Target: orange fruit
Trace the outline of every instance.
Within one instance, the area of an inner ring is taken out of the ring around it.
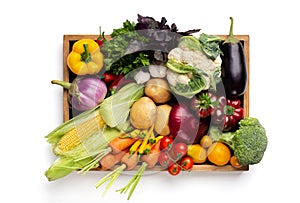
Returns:
[[[209,161],[214,164],[220,166],[226,165],[230,160],[231,156],[231,154],[230,150],[228,146],[220,142],[215,142],[209,147],[207,152],[208,158]]]
[[[211,137],[207,135],[205,135],[201,138],[200,143],[200,144],[203,148],[207,148],[211,146],[213,141]]]
[[[204,163],[206,160],[207,156],[206,149],[205,149],[198,144],[188,145],[188,150],[187,155],[191,157],[193,159],[194,163],[199,163],[197,164]]]
[[[234,168],[238,168],[237,169],[242,167],[239,163],[235,155],[233,155],[230,159],[230,163]]]

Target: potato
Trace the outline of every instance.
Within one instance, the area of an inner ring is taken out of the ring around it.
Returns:
[[[168,102],[171,98],[171,94],[169,90],[168,84],[165,80],[158,78],[153,78],[148,81],[145,88],[145,95],[146,95],[152,99],[155,103],[164,103]]]
[[[141,129],[147,129],[151,127],[154,123],[156,116],[156,106],[154,102],[148,97],[144,97],[146,96],[142,97],[137,101],[133,104],[130,110],[130,121],[132,125],[136,128]]]
[[[172,108],[171,106],[167,104],[162,104],[164,105],[157,106],[156,117],[156,118],[154,126],[154,130],[159,134],[165,136],[170,134],[169,121],[169,116]]]

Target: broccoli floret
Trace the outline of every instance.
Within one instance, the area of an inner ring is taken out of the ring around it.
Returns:
[[[267,147],[268,142],[265,129],[256,118],[249,117],[242,119],[239,123],[239,129],[235,132],[231,132],[223,133],[219,130],[217,128],[213,128],[210,130],[210,134],[215,141],[219,141],[227,144],[233,151],[238,160],[240,165],[248,165],[255,164],[259,163],[262,159],[265,151]]]

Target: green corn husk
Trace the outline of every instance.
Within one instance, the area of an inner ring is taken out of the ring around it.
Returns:
[[[87,163],[91,161],[91,160],[88,159],[82,160],[79,162],[73,161],[75,160],[70,157],[66,157],[62,156],[55,160],[53,164],[51,166],[45,173],[45,175],[49,181],[53,181],[61,178],[66,176],[72,172],[80,169]]]
[[[49,181],[55,180],[63,177],[76,170],[80,170],[80,172],[86,172],[93,168],[98,167],[98,161],[110,151],[108,147],[109,142],[115,138],[120,136],[122,133],[121,129],[125,129],[128,123],[128,117],[130,109],[133,103],[143,96],[144,92],[144,86],[133,83],[129,83],[122,88],[115,94],[104,100],[101,104],[90,110],[82,113],[59,126],[46,136],[48,142],[52,145],[54,154],[58,155],[59,157],[45,173],[45,174]],[[77,126],[93,118],[100,114],[106,124],[101,128],[99,124],[99,130],[98,130],[80,141],[80,143],[74,147],[63,152],[57,147],[57,144],[62,137],[68,132]]]
[[[126,130],[127,119],[129,115],[130,109],[130,108],[133,104],[135,102],[139,99],[144,95],[144,86],[133,83],[129,83],[118,91],[117,93],[111,96],[103,101],[100,106],[100,110],[99,110],[102,117],[106,124],[111,127],[115,127],[121,130]]]
[[[114,128],[106,127],[102,131],[95,133],[80,144],[65,153],[59,157],[45,173],[45,174],[49,181],[55,180],[63,177],[76,170],[83,170],[80,172],[84,172],[94,168],[98,167],[98,163],[101,158],[106,155],[110,151],[108,147],[109,142],[115,138],[121,136],[122,132]]]
[[[65,122],[61,125],[56,128],[51,132],[47,135],[44,137],[47,138],[47,142],[51,144],[55,147],[55,146],[57,143],[65,134],[78,125],[79,125],[84,122],[91,119],[97,115],[95,114],[99,114],[99,111],[100,105],[99,105],[94,108],[90,110],[84,112],[80,114]]]

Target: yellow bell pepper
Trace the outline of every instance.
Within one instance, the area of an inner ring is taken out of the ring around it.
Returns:
[[[98,73],[101,70],[103,66],[103,55],[100,50],[99,46],[94,40],[90,39],[82,39],[75,42],[72,48],[72,50],[69,54],[67,58],[67,64],[71,71],[77,75],[81,75],[94,74]]]

